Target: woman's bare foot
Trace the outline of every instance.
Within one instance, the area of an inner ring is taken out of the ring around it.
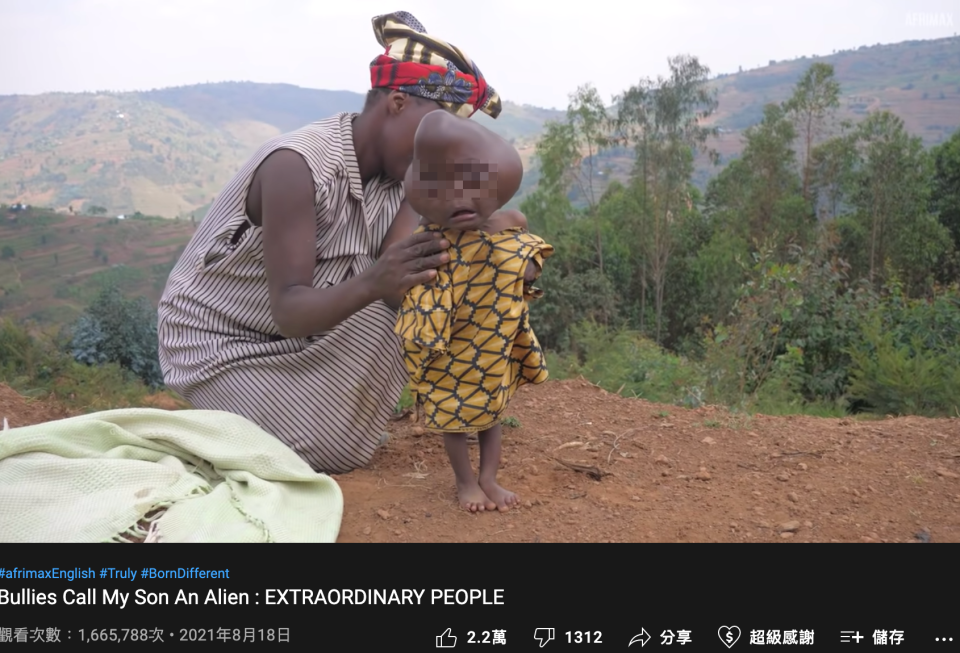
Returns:
[[[475,479],[471,482],[463,483],[457,483],[458,496],[461,507],[468,512],[479,512],[497,510],[497,505],[485,493]]]
[[[504,512],[515,506],[519,503],[519,497],[514,493],[503,488],[493,480],[488,481],[480,480],[478,486],[499,511]]]

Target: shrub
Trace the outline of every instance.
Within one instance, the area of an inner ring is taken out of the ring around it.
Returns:
[[[684,404],[690,406],[700,406],[702,391],[702,373],[698,366],[685,358],[667,353],[652,341],[641,336],[638,332],[626,330],[617,331],[591,321],[584,321],[572,327],[572,337],[577,344],[575,356],[548,355],[547,363],[552,375],[558,378],[568,378],[579,375],[609,391],[662,403]]]
[[[894,280],[880,305],[865,315],[862,321],[862,338],[848,350],[852,359],[850,398],[864,402],[873,411],[884,414],[913,414],[931,416],[955,415],[960,401],[960,293],[956,287],[940,289],[932,299],[911,300],[905,297],[899,284]]]
[[[163,380],[158,357],[158,344],[155,310],[142,298],[131,300],[124,298],[116,287],[108,286],[99,295],[80,319],[73,325],[70,351],[75,360],[86,365],[101,365],[105,363],[115,363],[134,374],[147,385],[154,388],[162,387]]]
[[[46,333],[32,333],[23,325],[7,319],[0,321],[0,380],[26,396],[51,397],[74,411],[94,411],[141,405],[149,390],[141,381],[115,363],[96,366],[89,366],[76,361],[66,353],[60,337]]]

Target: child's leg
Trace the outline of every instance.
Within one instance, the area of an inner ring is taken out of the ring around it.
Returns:
[[[455,475],[459,499],[461,507],[471,512],[494,510],[498,507],[482,490],[474,474],[470,460],[468,444],[464,433],[446,433],[444,437],[444,444]]]
[[[480,460],[479,486],[490,500],[494,502],[498,510],[505,511],[519,503],[519,496],[499,486],[496,481],[497,474],[501,460],[501,444],[502,436],[500,423],[484,431],[479,434]]]

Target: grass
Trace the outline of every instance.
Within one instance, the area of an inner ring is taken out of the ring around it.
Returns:
[[[51,331],[31,331],[7,318],[0,321],[0,381],[24,396],[52,400],[72,413],[87,413],[119,408],[155,405],[160,397],[165,405],[187,406],[181,399],[169,391],[153,392],[130,373],[115,364],[88,366],[75,362],[64,350],[62,340]]]
[[[404,387],[397,405],[395,408],[395,413],[399,414],[406,410],[411,410],[413,407],[413,397],[409,385]]]
[[[655,403],[695,408],[703,404],[728,405],[730,399],[706,393],[710,374],[703,361],[694,361],[664,350],[636,332],[614,330],[584,322],[574,327],[573,334],[583,358],[550,352],[551,374],[555,379],[571,379],[582,377],[607,391],[628,398],[639,398]],[[738,406],[728,406],[729,415],[726,419],[710,418],[702,423],[707,428],[748,429],[753,415],[803,415],[834,418],[848,416],[845,402],[809,402],[789,391],[764,391],[757,396],[741,399]],[[671,416],[668,411],[661,409],[655,416],[661,419]]]

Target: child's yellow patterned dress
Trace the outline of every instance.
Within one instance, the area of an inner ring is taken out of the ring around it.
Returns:
[[[414,287],[405,297],[400,309],[396,332],[403,340],[404,356],[417,403],[423,408],[428,430],[444,432],[479,432],[497,424],[516,389],[524,383],[541,384],[548,376],[542,351],[529,323],[528,299],[542,296],[542,290],[530,289],[524,294],[524,273],[529,262],[535,262],[539,274],[544,260],[553,254],[553,248],[538,237],[517,228],[493,234],[483,232],[446,230],[431,226],[417,231],[441,231],[450,244],[451,261],[439,270],[435,282]]]

